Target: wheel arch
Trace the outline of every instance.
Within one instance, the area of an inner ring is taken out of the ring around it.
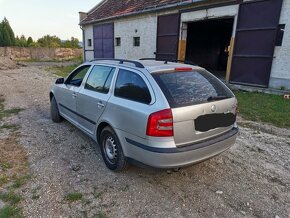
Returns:
[[[105,127],[109,127],[113,129],[111,125],[106,121],[103,121],[99,123],[96,130],[96,139],[99,144],[100,144],[100,136],[102,131]]]
[[[49,94],[50,101],[50,103],[52,99],[54,96],[54,94],[51,90]]]

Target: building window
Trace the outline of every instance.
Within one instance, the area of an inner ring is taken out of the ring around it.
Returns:
[[[133,43],[134,47],[140,47],[140,37],[134,37],[133,39]]]
[[[90,39],[88,39],[88,46],[92,46],[92,40]]]
[[[283,39],[285,28],[285,24],[279,24],[278,26],[276,40],[276,46],[282,46]]]
[[[121,38],[120,37],[116,37],[115,40],[115,46],[121,46]]]

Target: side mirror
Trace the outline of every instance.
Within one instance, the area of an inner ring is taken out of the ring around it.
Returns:
[[[64,80],[65,82],[64,78],[58,78],[55,83],[56,84],[64,84]]]

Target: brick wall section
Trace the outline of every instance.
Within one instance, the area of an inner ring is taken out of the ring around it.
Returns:
[[[157,15],[148,15],[146,16],[142,16],[115,21],[115,27],[114,31],[115,37],[121,37],[121,46],[115,46],[115,57],[118,58],[132,59],[147,58],[154,58],[155,56],[154,52],[156,52],[157,27]],[[140,37],[140,47],[133,47],[133,37]]]
[[[81,57],[83,53],[83,49],[62,48],[33,48],[11,47],[0,47],[0,57],[2,56],[8,57],[14,60],[31,60],[29,59],[41,60],[45,61],[52,60],[67,60],[75,58]]]
[[[270,83],[270,87],[278,88],[283,86],[290,90],[290,36],[290,0],[284,0],[283,2],[280,20],[279,23],[282,24],[286,24],[285,29],[284,36],[282,44],[282,46],[276,46],[275,49],[272,69]]]

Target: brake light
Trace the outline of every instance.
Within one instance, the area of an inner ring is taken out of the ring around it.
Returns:
[[[175,68],[175,71],[192,71],[192,68],[184,67],[178,67],[180,68]]]
[[[149,116],[147,126],[147,130],[146,134],[149,136],[158,137],[169,137],[174,135],[173,132],[173,118],[171,109],[167,109],[153,113]]]

